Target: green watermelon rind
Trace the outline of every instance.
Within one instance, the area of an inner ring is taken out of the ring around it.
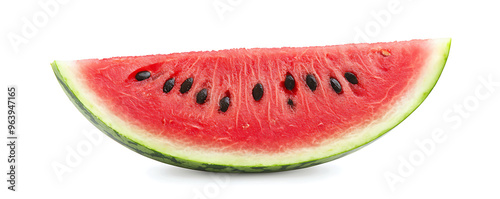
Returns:
[[[69,87],[66,79],[62,75],[55,60],[51,65],[59,83],[70,100],[78,109],[91,123],[108,136],[117,142],[130,149],[142,155],[161,162],[185,168],[208,171],[219,172],[237,173],[248,172],[271,172],[298,169],[316,165],[339,158],[347,154],[347,153],[335,155],[324,159],[310,161],[287,165],[263,166],[238,166],[224,165],[210,164],[184,159],[159,152],[141,144],[121,134],[101,120],[102,119],[92,113],[89,108],[84,105],[78,96],[78,92],[73,90]]]
[[[380,132],[377,136],[372,139],[365,140],[350,148],[341,152],[321,158],[312,160],[289,164],[263,165],[247,166],[235,165],[213,164],[195,161],[180,157],[174,156],[160,152],[130,138],[120,133],[114,129],[102,119],[94,113],[93,108],[77,90],[73,89],[67,78],[62,74],[57,60],[51,63],[54,73],[67,96],[83,115],[95,126],[108,136],[128,148],[140,154],[155,160],[165,163],[185,168],[207,171],[218,172],[238,173],[269,172],[283,171],[304,168],[320,164],[334,160],[356,151],[377,139],[406,119],[425,99],[429,94],[437,82],[447,61],[448,56],[451,43],[451,39],[443,39],[447,41],[440,47],[443,49],[435,49],[439,53],[433,56],[437,56],[435,66],[429,67],[434,71],[432,76],[426,77],[424,82],[428,85],[421,85],[423,92],[419,99],[414,99],[415,102],[406,114],[392,122],[386,129]]]

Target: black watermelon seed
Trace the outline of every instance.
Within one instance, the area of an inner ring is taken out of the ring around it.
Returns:
[[[317,83],[315,78],[312,74],[308,74],[306,77],[306,82],[308,86],[311,90],[311,91],[315,91],[317,87]]]
[[[138,72],[135,76],[135,79],[139,81],[142,81],[149,78],[151,75],[152,74],[148,71],[140,71],[142,72]]]
[[[261,83],[257,83],[252,90],[252,95],[255,101],[259,101],[263,96],[263,91],[264,93],[263,86]]]
[[[163,88],[163,92],[166,93],[170,92],[173,88],[175,83],[175,78],[172,78],[168,79],[165,83]]]
[[[294,103],[292,99],[288,99],[287,104],[293,107],[294,105]]]
[[[222,112],[226,112],[228,110],[230,103],[230,98],[226,96],[227,97],[223,97],[219,102],[220,110]]]
[[[333,89],[336,93],[340,93],[342,92],[342,88],[340,82],[336,79],[332,77],[330,79],[330,83]]]
[[[189,91],[193,83],[193,78],[189,78],[185,80],[181,85],[180,91],[181,93],[185,93]]]
[[[287,74],[285,80],[284,85],[285,83],[285,88],[291,91],[292,90],[294,89],[295,85],[295,81],[292,75],[291,74]]]
[[[352,84],[358,84],[358,80],[356,76],[352,73],[350,72],[346,72],[344,75],[344,76],[347,80],[349,82]]]
[[[203,89],[199,92],[198,93],[196,97],[196,102],[199,104],[204,104],[206,101],[208,94],[208,90],[205,88]]]

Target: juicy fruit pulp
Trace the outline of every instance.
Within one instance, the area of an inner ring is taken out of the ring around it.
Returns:
[[[382,135],[407,117],[426,97],[436,82],[445,64],[450,44],[450,39],[400,41],[399,42],[296,48],[236,49],[217,51],[180,53],[134,57],[120,57],[99,60],[95,59],[53,63],[53,68],[61,84],[74,103],[98,128],[122,144],[144,155],[163,162],[183,167],[204,170],[230,172],[254,172],[286,170],[306,167],[332,160],[347,154]]]

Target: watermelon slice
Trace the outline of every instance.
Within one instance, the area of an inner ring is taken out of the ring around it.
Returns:
[[[59,82],[70,99],[83,114],[97,127],[114,140],[143,155],[165,163],[192,169],[221,172],[269,172],[303,168],[334,160],[355,151],[379,137],[401,122],[420,105],[435,85],[445,65],[451,43],[451,39],[434,39],[370,44],[353,44],[317,47],[235,49],[204,52],[192,52],[157,55],[53,62],[52,67]]]

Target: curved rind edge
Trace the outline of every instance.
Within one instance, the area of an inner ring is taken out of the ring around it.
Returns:
[[[59,83],[70,100],[77,108],[91,123],[108,136],[119,143],[132,150],[142,155],[161,162],[185,168],[199,170],[216,172],[239,173],[266,172],[273,172],[299,169],[313,166],[334,160],[356,151],[377,139],[395,127],[409,116],[412,112],[416,110],[429,94],[434,87],[438,80],[446,63],[449,53],[451,43],[451,39],[444,39],[448,41],[443,43],[442,49],[438,49],[442,56],[436,64],[435,68],[436,72],[434,77],[429,77],[427,81],[429,84],[420,99],[416,100],[417,103],[401,118],[399,118],[395,125],[389,127],[383,131],[376,137],[366,142],[353,147],[348,150],[318,159],[290,164],[263,166],[240,166],[216,164],[209,164],[181,158],[162,153],[141,144],[121,134],[106,124],[87,107],[83,104],[81,100],[77,97],[78,93],[71,89],[64,76],[60,72],[57,61],[50,64]]]
[[[59,83],[70,100],[85,117],[95,126],[105,134],[117,142],[130,149],[142,155],[161,162],[185,168],[208,171],[219,172],[237,173],[252,172],[272,172],[290,170],[313,166],[339,158],[348,154],[346,153],[336,155],[323,159],[315,160],[294,164],[267,166],[236,166],[226,165],[208,164],[180,158],[161,153],[157,151],[134,141],[116,131],[107,125],[97,116],[92,113],[80,100],[72,89],[68,86],[57,65],[57,60],[50,64]]]
[[[435,73],[431,73],[435,76],[427,78],[426,82],[428,83],[427,88],[424,89],[425,91],[419,99],[415,100],[416,103],[410,108],[403,117],[399,118],[397,122],[392,126],[388,128],[383,131],[377,136],[367,142],[361,144],[356,146],[351,150],[346,151],[336,154],[344,154],[346,155],[350,153],[360,149],[365,146],[373,142],[397,126],[401,123],[415,111],[423,102],[434,88],[438,81],[446,64],[449,55],[449,51],[451,46],[451,38],[445,38],[441,39],[436,39],[436,41],[445,41],[440,43],[441,46],[442,47],[434,50],[439,51],[434,55],[438,57],[439,62],[436,62],[434,66],[429,66],[435,68]],[[337,155],[332,155],[335,156]]]

